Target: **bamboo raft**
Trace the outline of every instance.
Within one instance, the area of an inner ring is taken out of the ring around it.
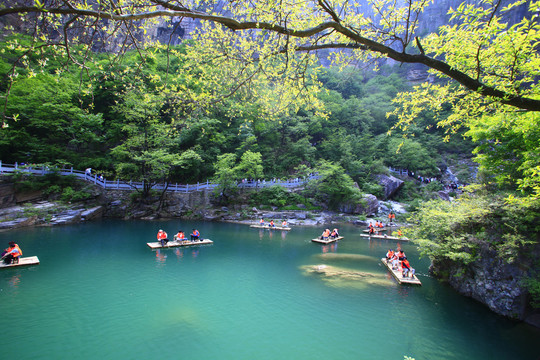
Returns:
[[[386,258],[382,258],[381,260],[382,262],[387,268],[398,282],[400,284],[402,284],[421,285],[421,283],[419,279],[414,274],[412,278],[410,277],[403,277],[402,275],[402,271],[398,270],[393,270],[390,264],[389,265]]]
[[[374,231],[377,232],[386,231],[390,229],[385,228],[374,228]],[[364,229],[363,232],[369,232],[369,229]]]
[[[274,226],[272,227],[268,225],[250,225],[250,227],[254,228],[258,228],[274,230],[279,230],[288,231],[292,229],[290,227],[286,227]]]
[[[33,256],[29,257],[22,257],[20,258],[18,263],[6,265],[3,261],[1,262],[0,263],[0,268],[8,268],[20,266],[24,266],[35,265],[40,263],[38,257],[36,256]]]
[[[313,242],[315,242],[323,244],[328,244],[334,242],[335,242],[344,238],[343,236],[340,236],[335,238],[329,237],[327,239],[323,239],[317,238],[310,240]]]
[[[152,242],[146,244],[152,249],[170,248],[173,247],[189,246],[202,245],[213,244],[213,241],[209,239],[202,239],[194,241],[189,240],[185,239],[187,240],[180,240],[182,241],[174,240],[170,241],[164,246],[162,246],[160,242]]]
[[[374,235],[364,234],[360,234],[361,237],[366,237],[379,239],[394,240],[406,241],[410,241],[411,240],[406,237],[402,236],[401,237],[385,235]]]

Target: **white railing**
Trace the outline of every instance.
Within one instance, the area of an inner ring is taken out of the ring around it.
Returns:
[[[46,174],[56,172],[61,175],[68,176],[74,176],[80,179],[91,182],[96,185],[109,190],[129,190],[141,189],[145,186],[144,182],[139,182],[116,180],[108,180],[100,176],[83,171],[73,169],[73,167],[66,169],[51,168],[47,166],[19,165],[18,163],[12,164],[5,164],[0,161],[0,174],[19,172],[29,173],[42,176]],[[267,187],[277,185],[288,188],[303,186],[308,181],[298,178],[297,179],[283,180],[278,179],[270,180],[247,180],[236,183],[238,188],[252,188]],[[197,191],[216,188],[220,184],[207,182],[201,183],[184,185],[176,183],[152,184],[152,189],[187,193]],[[319,176],[312,175],[307,179],[315,179]]]

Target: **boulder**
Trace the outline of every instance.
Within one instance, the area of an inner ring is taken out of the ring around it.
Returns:
[[[404,181],[401,180],[392,176],[384,175],[377,175],[378,183],[383,187],[384,191],[384,198],[387,199],[391,198],[398,190],[400,188],[403,186]]]
[[[103,216],[104,209],[102,206],[98,206],[90,209],[84,210],[81,214],[81,220],[87,221],[95,219],[100,218]]]
[[[375,196],[371,194],[365,194],[362,199],[362,200],[358,205],[360,210],[356,213],[367,215],[365,216],[374,216],[379,210],[379,202],[376,196]]]

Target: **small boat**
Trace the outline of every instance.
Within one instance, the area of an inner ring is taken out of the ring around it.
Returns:
[[[366,237],[379,239],[394,240],[406,241],[410,241],[411,240],[406,237],[402,236],[401,237],[386,235],[376,235],[364,234],[360,234],[361,237]]]
[[[258,228],[274,230],[279,230],[288,231],[292,229],[289,227],[272,226],[266,225],[250,225],[250,227],[254,228]]]
[[[311,240],[313,242],[321,243],[322,244],[328,244],[334,242],[335,242],[344,238],[343,236],[340,236],[335,238],[329,237],[325,239],[316,238]]]
[[[167,242],[163,247],[160,242],[151,242],[146,244],[152,249],[169,248],[174,247],[189,246],[202,245],[213,244],[213,241],[209,239],[205,239],[195,240],[183,239],[185,240],[174,240]]]
[[[420,280],[415,276],[417,275],[413,275],[413,277],[403,277],[402,273],[400,270],[396,270],[392,269],[391,264],[388,263],[386,258],[382,258],[381,260],[382,262],[387,268],[398,282],[400,284],[404,284],[421,285],[421,284]]]
[[[0,261],[0,268],[9,268],[13,267],[22,266],[36,265],[40,263],[38,257],[36,256],[33,256],[29,257],[20,257],[18,263],[6,264],[2,261],[1,263]]]

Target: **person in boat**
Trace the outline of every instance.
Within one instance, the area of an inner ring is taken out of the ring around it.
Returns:
[[[259,225],[264,226],[265,222],[263,218],[261,218],[259,222]]]
[[[174,239],[178,241],[182,241],[185,240],[185,235],[183,231],[181,230],[179,230],[177,234],[174,237]]]
[[[270,227],[275,227],[274,221],[272,219],[269,224]]]
[[[374,227],[370,224],[368,231],[368,234],[371,235],[375,235],[376,232]]]
[[[382,222],[381,221],[377,221],[376,226],[376,227],[381,228],[385,227],[384,226]]]
[[[326,240],[330,235],[331,234],[329,229],[325,229],[322,234],[321,237],[321,239]]]
[[[285,220],[283,220],[282,225],[282,227],[287,227],[287,221]]]
[[[22,257],[22,252],[19,246],[15,242],[11,241],[10,243],[9,241],[9,247],[4,250],[1,257],[6,265],[11,264],[15,264],[19,262],[19,259],[21,255]]]
[[[405,277],[409,277],[409,273],[411,278],[414,277],[415,271],[410,265],[409,260],[408,262],[407,257],[404,257],[401,264],[402,264],[402,276]]]
[[[199,240],[200,236],[200,232],[198,230],[194,229],[193,230],[191,234],[191,239],[192,241],[196,241]]]
[[[160,229],[157,234],[157,240],[162,244],[160,245],[165,246],[168,242],[168,236],[166,232],[161,229]]]
[[[330,236],[335,239],[335,238],[339,237],[339,233],[337,228],[334,228],[331,233]]]
[[[401,261],[406,258],[406,256],[402,249],[400,249],[397,254],[398,260]]]
[[[387,262],[394,258],[395,253],[392,249],[389,249],[386,255]]]

